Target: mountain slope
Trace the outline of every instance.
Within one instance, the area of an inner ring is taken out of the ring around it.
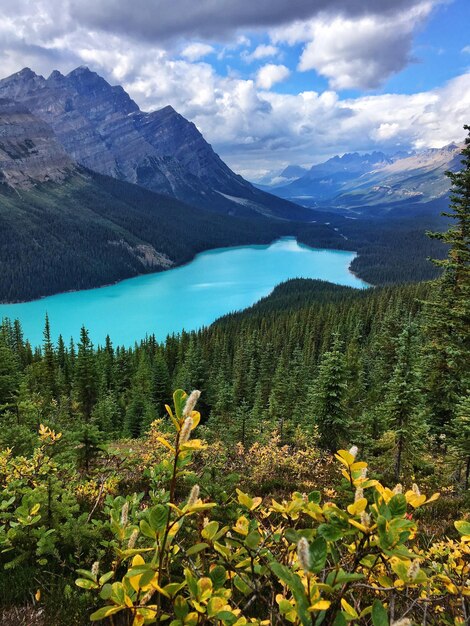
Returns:
[[[56,140],[49,126],[34,116],[23,106],[10,100],[0,99],[0,181],[13,187],[31,187],[37,182],[53,181],[58,182],[63,180],[77,169],[75,165]]]
[[[56,70],[46,79],[27,68],[0,81],[0,97],[13,99],[22,103],[33,113],[50,125],[66,152],[78,163],[99,173],[137,184],[153,191],[176,198],[200,208],[241,216],[265,215],[287,219],[310,219],[309,213],[303,208],[257,189],[235,173],[220,159],[195,126],[169,106],[154,112],[144,113],[120,86],[110,86],[102,77],[85,67],[79,67],[65,76]]]
[[[346,183],[359,177],[365,173],[391,162],[386,155],[380,152],[375,152],[370,154],[360,155],[356,153],[347,153],[340,157],[336,156],[323,163],[315,165],[306,173],[302,177],[283,187],[272,190],[276,194],[286,198],[309,199],[320,201],[334,197],[338,194]]]
[[[450,180],[444,175],[447,170],[455,171],[460,168],[461,154],[461,146],[451,144],[440,149],[429,149],[401,158],[365,174],[357,180],[343,186],[342,193],[332,200],[335,206],[348,208],[409,203],[426,203],[446,196],[450,187]]]
[[[0,183],[0,302],[30,299],[72,289],[83,289],[110,283],[139,274],[163,270],[188,261],[198,252],[216,247],[270,242],[279,236],[289,234],[288,223],[219,215],[184,205],[180,201],[153,193],[137,186],[87,171],[81,169],[61,183],[50,182],[19,190]],[[324,231],[332,235],[328,226],[318,228],[319,233]]]
[[[355,215],[362,214],[385,213],[398,206],[416,207],[419,203],[427,203],[446,198],[450,184],[444,173],[448,170],[456,171],[460,166],[460,154],[461,146],[451,144],[439,149],[430,149],[408,154],[402,153],[389,157],[379,152],[362,155],[356,153],[333,157],[324,163],[313,166],[309,172],[289,185],[272,189],[272,192],[311,207],[321,207],[329,210],[352,211]]]

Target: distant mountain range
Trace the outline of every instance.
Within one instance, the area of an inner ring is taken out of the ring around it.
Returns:
[[[340,210],[351,210],[356,213],[364,212],[371,213],[374,208],[377,213],[386,211],[388,207],[408,203],[427,203],[446,197],[450,184],[444,173],[448,170],[457,170],[460,166],[460,156],[461,146],[451,144],[440,149],[429,149],[410,154],[402,153],[389,156],[381,152],[367,154],[349,153],[331,158],[325,162],[313,166],[304,174],[288,184],[271,186],[272,193],[310,207]]]
[[[46,79],[27,68],[0,81],[0,98],[12,100],[25,107],[40,120],[48,125],[71,160],[96,172],[144,187],[149,190],[178,199],[198,208],[239,216],[261,215],[286,219],[309,219],[309,212],[297,205],[261,191],[235,173],[220,159],[195,126],[169,106],[150,113],[142,112],[121,86],[112,86],[104,79],[86,67],[79,67],[65,76],[56,70]]]

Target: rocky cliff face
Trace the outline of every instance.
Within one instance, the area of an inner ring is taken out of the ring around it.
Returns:
[[[29,188],[38,183],[50,181],[61,182],[68,176],[75,172],[76,168],[73,162],[56,139],[50,127],[41,120],[30,113],[26,107],[13,101],[5,99],[0,99],[0,182],[15,188]]]
[[[257,213],[297,219],[308,218],[307,212],[302,208],[258,190],[231,170],[217,155],[195,126],[169,106],[150,113],[144,113],[120,86],[110,86],[102,77],[85,67],[80,67],[65,76],[55,70],[47,79],[37,75],[28,68],[0,81],[0,97],[13,99],[20,102],[50,126],[67,153],[80,164],[97,172],[140,185],[154,191],[177,198],[197,207],[246,216]]]

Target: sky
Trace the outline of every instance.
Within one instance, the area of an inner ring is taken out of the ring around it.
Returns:
[[[470,124],[470,0],[0,0],[0,73],[3,78],[27,66],[46,77],[56,68],[65,74],[80,65],[86,65],[114,84],[121,84],[143,110],[151,111],[169,104],[195,124],[214,148],[234,170],[251,180],[273,179],[289,163],[309,166],[343,152],[381,150],[388,152],[439,147],[464,138],[463,124]]]

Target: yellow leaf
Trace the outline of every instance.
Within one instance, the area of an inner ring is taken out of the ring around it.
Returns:
[[[341,600],[341,604],[343,608],[346,612],[349,615],[354,618],[358,618],[358,615],[355,609],[343,598]]]
[[[360,498],[360,499],[355,502],[355,503],[348,506],[347,508],[348,512],[352,515],[359,515],[366,509],[367,505],[367,499],[365,498]]]
[[[363,532],[366,533],[370,530],[363,525],[355,520],[350,518],[348,521],[349,523],[357,528]]]
[[[331,603],[330,601],[326,600],[319,600],[309,607],[308,611],[322,611],[326,610],[330,607]]]
[[[38,589],[35,594],[35,598],[37,602],[39,602],[41,598],[41,591],[42,590]]]
[[[347,451],[345,450],[339,450],[335,456],[338,460],[344,464],[349,467],[350,466],[354,463],[355,459],[355,457]]]
[[[254,510],[261,504],[262,500],[262,498],[260,497],[254,497],[251,505],[250,510]]]
[[[157,441],[159,442],[170,450],[173,454],[175,453],[175,449],[174,448],[164,437],[160,436],[161,437],[157,437]]]

